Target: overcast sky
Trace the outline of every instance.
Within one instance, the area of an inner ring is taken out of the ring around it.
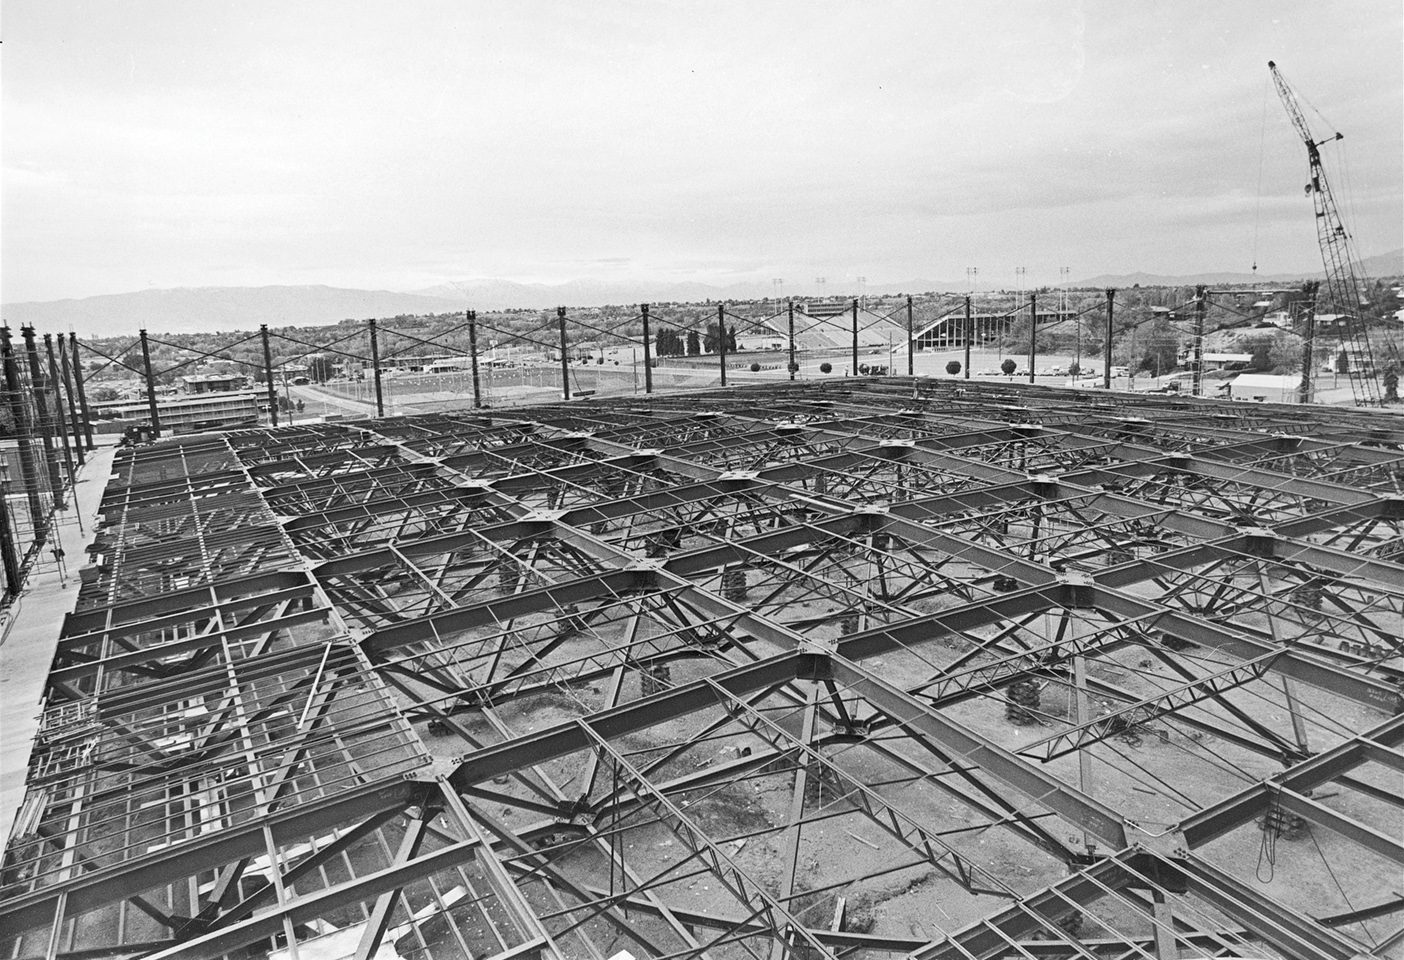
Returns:
[[[1301,95],[1318,138],[1339,128],[1348,139],[1323,150],[1363,255],[1404,247],[1404,6],[1396,0],[1365,2],[774,2],[262,2],[5,0],[3,27],[3,300],[10,302],[164,287],[319,283],[410,290],[453,279],[497,277],[527,281],[650,279],[813,281],[957,279],[977,265],[981,287],[1013,286],[1018,265],[1039,282],[1137,270],[1165,273],[1251,268],[1270,273],[1318,264],[1304,155],[1270,84],[1266,62],[1274,58]]]

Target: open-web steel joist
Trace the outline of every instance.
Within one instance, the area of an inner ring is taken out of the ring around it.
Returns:
[[[652,957],[1351,958],[1397,951],[1404,922],[1404,728],[1400,698],[1404,586],[1404,420],[1358,411],[1234,405],[905,380],[747,389],[669,398],[392,419],[183,439],[121,454],[76,612],[64,621],[22,809],[0,875],[0,957],[371,957]]]

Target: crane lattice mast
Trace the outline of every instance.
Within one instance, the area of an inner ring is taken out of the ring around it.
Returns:
[[[1368,337],[1365,320],[1361,315],[1362,299],[1350,237],[1343,224],[1321,161],[1319,146],[1344,138],[1341,132],[1318,142],[1313,136],[1293,91],[1273,62],[1268,64],[1277,91],[1296,131],[1307,147],[1310,175],[1305,191],[1313,199],[1319,247],[1321,251],[1326,281],[1326,297],[1340,314],[1339,327],[1342,347],[1346,350],[1353,396],[1357,405],[1380,404],[1381,397]],[[1309,377],[1313,371],[1305,369],[1302,376]]]

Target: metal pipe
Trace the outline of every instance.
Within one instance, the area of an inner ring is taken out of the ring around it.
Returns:
[[[62,381],[66,396],[74,449],[80,467],[86,463],[85,447],[81,427],[81,420],[78,407],[75,401],[75,396],[65,339],[61,333],[58,337],[58,352]]]
[[[48,382],[41,366],[36,341],[36,333],[33,326],[26,325],[21,328],[30,375],[30,387],[36,406],[38,430],[43,448],[47,470],[55,508],[62,509],[65,505],[63,480],[52,435],[54,425],[49,411]]]
[[[139,333],[144,365],[144,373],[147,389],[148,405],[151,422],[151,438],[156,439],[160,437],[161,429],[159,410],[157,402],[155,376],[150,356],[148,332],[143,328]]]
[[[47,514],[43,507],[39,489],[39,473],[32,446],[32,431],[29,412],[20,380],[19,370],[10,328],[4,325],[0,330],[0,357],[3,361],[5,382],[20,456],[22,477],[30,511],[30,521],[35,533],[35,544],[42,544],[46,537],[48,525]]]
[[[370,348],[373,370],[373,379],[376,401],[377,417],[385,417],[385,412],[382,379],[378,342],[378,327],[376,318],[370,318],[368,322]]]
[[[69,439],[65,424],[66,419],[63,409],[60,377],[51,334],[45,333],[43,337],[47,356],[48,376],[46,387],[46,395],[49,389],[53,392],[53,406],[51,418],[52,433],[60,438],[70,489],[76,491],[76,471]]]
[[[89,451],[95,449],[95,444],[91,416],[86,396],[86,392],[76,332],[70,331],[69,335],[76,389],[82,416],[86,446]]]
[[[720,375],[720,384],[723,388],[727,385],[726,350],[725,313],[725,306],[719,303],[717,309],[717,323],[718,327],[717,338],[717,351],[719,359]]]
[[[651,394],[653,390],[652,361],[652,349],[651,345],[649,303],[640,304],[642,319],[642,330],[644,357],[644,388],[646,394]]]
[[[1035,384],[1036,338],[1037,310],[1036,305],[1036,294],[1030,293],[1030,329],[1028,383]]]
[[[1114,301],[1116,292],[1115,288],[1107,288],[1106,293],[1107,304],[1106,317],[1106,324],[1104,344],[1104,367],[1103,376],[1105,389],[1110,390],[1112,381],[1113,333]]]
[[[973,325],[971,297],[967,295],[964,299],[965,314],[964,333],[964,375],[966,380],[971,377],[971,359],[973,336]]]
[[[470,360],[473,395],[473,408],[481,408],[481,391],[478,357],[476,323],[476,311],[468,310],[466,314],[468,323]]]
[[[788,359],[789,379],[795,381],[797,373],[793,298],[787,302],[788,327]]]
[[[1316,321],[1315,307],[1320,281],[1309,281],[1304,284],[1303,291],[1306,296],[1302,330],[1303,336],[1301,359],[1302,378],[1299,390],[1299,402],[1303,404],[1311,404],[1314,398],[1314,345]]]
[[[908,376],[914,376],[914,323],[913,298],[909,294],[906,299],[907,327],[907,369]]]
[[[23,584],[23,575],[16,544],[15,529],[8,502],[8,491],[0,489],[0,563],[3,563],[5,582],[5,597],[12,600],[20,594]]]
[[[858,321],[859,301],[854,299],[851,306],[852,316],[852,376],[858,376],[859,354]]]
[[[557,312],[559,331],[560,353],[563,399],[568,402],[570,398],[569,371],[569,363],[567,353],[566,310],[565,306],[558,306]]]
[[[1206,286],[1200,284],[1196,289],[1195,321],[1193,341],[1193,362],[1192,395],[1197,397],[1201,395],[1203,374],[1203,346],[1205,319],[1207,311],[1208,290]]]
[[[275,428],[279,426],[279,420],[276,390],[274,382],[271,349],[268,328],[266,324],[260,324],[260,333],[264,358],[264,366],[266,390],[269,406],[271,425]]]

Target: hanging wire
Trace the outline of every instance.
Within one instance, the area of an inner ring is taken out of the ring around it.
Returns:
[[[1264,89],[1262,118],[1260,134],[1260,151],[1252,253],[1252,272],[1255,278],[1257,274],[1262,202],[1266,144],[1266,135],[1269,100],[1272,88],[1271,75],[1267,73],[1264,77]]]

